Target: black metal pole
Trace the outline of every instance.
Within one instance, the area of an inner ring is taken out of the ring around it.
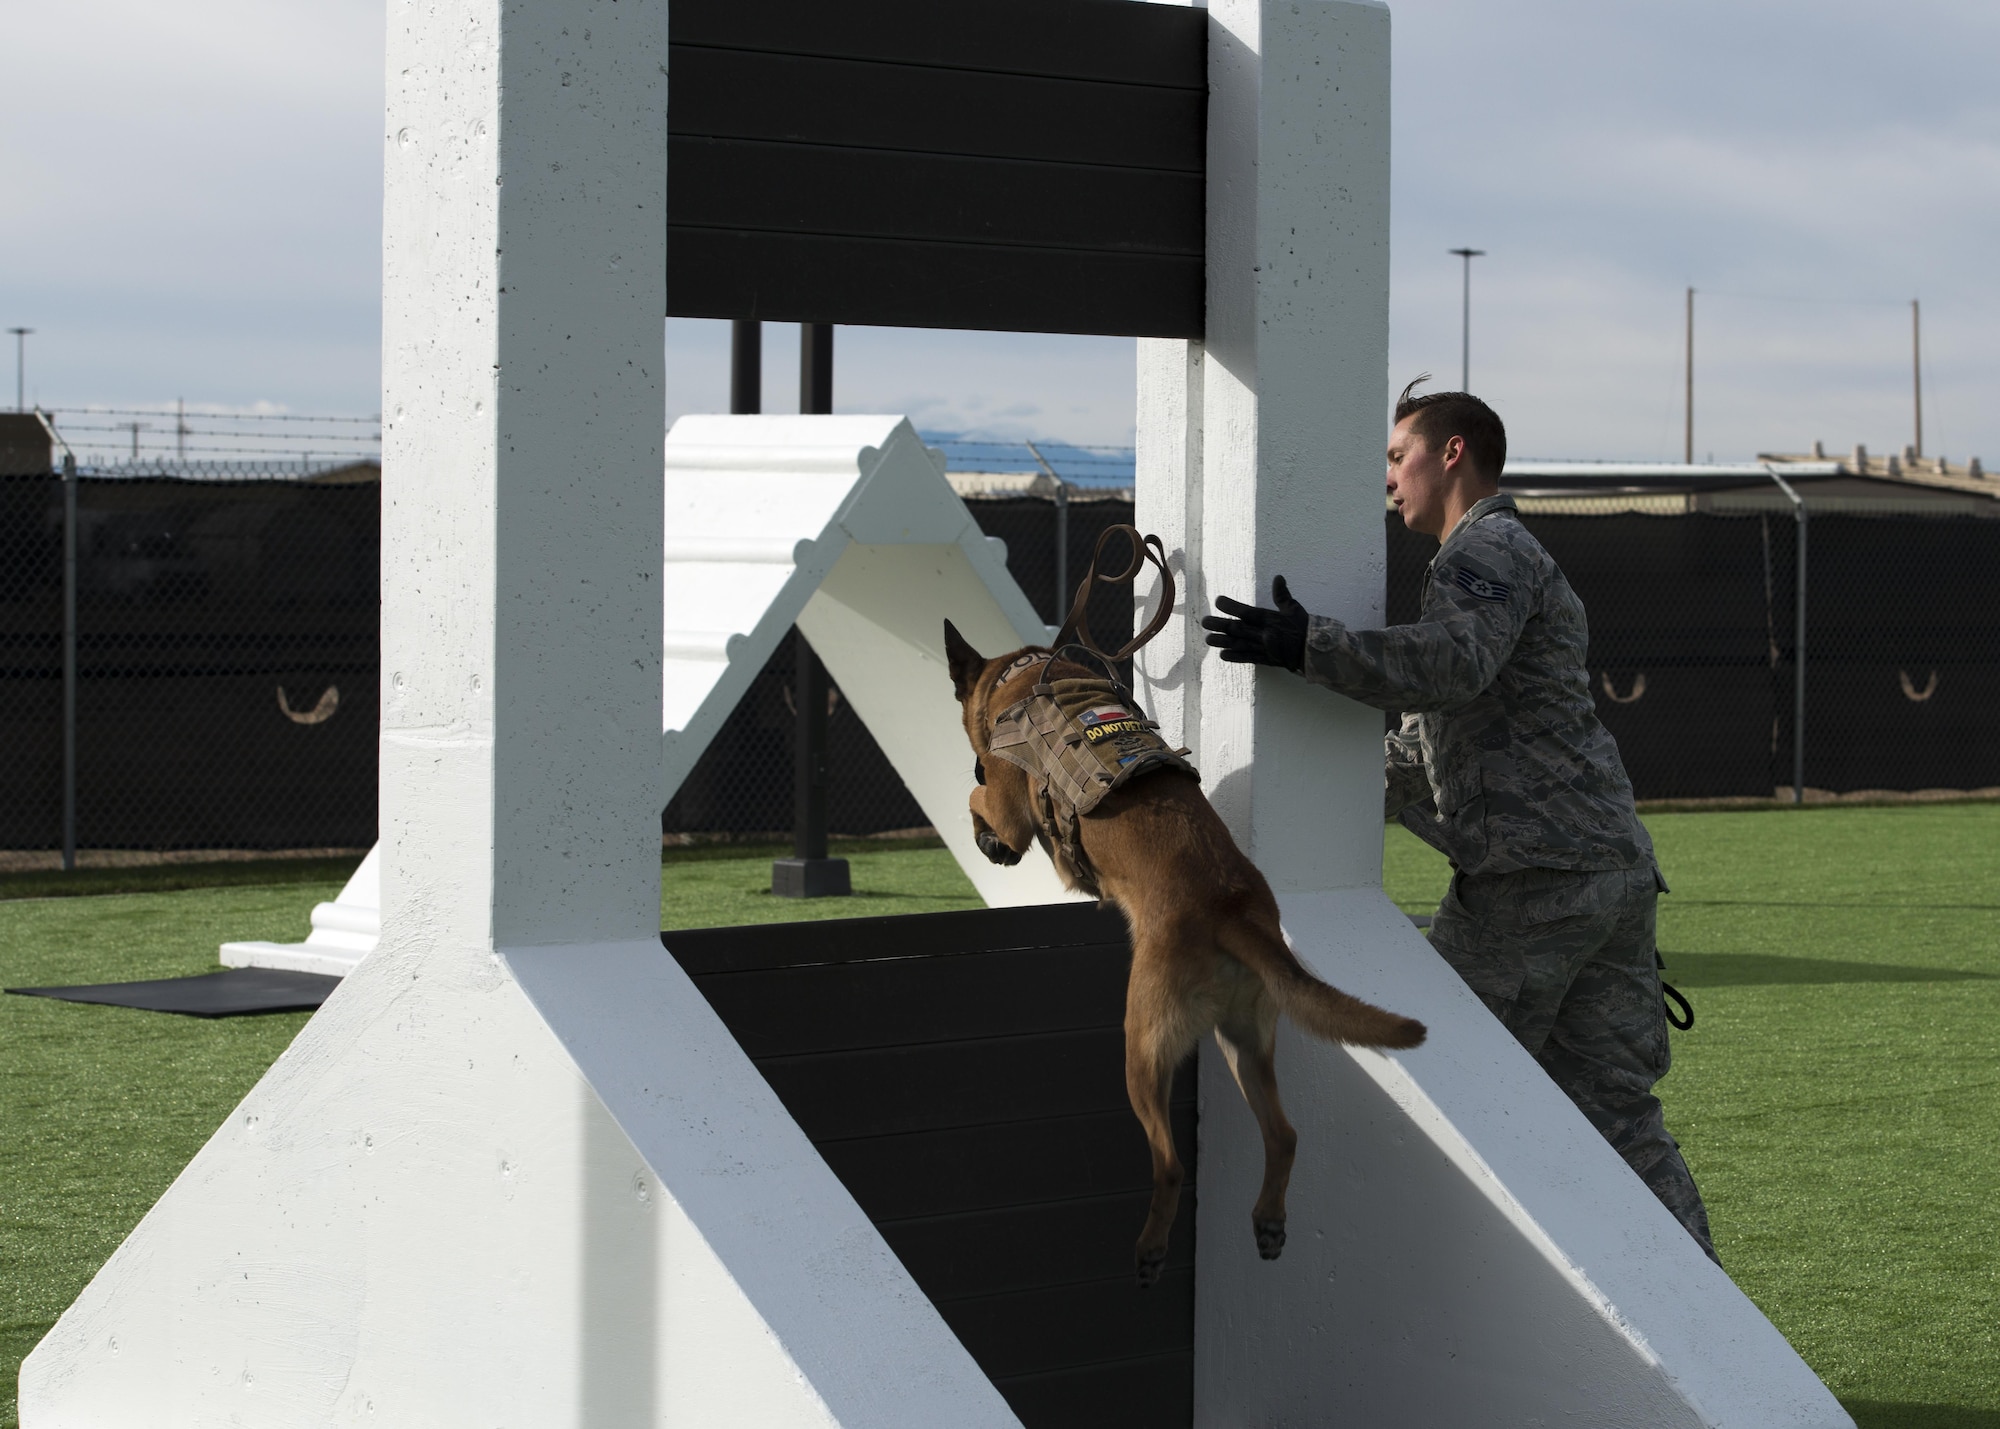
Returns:
[[[800,412],[808,414],[830,414],[833,409],[833,324],[806,323],[801,325],[800,370]]]
[[[731,414],[756,414],[761,412],[762,373],[761,368],[761,322],[754,320],[734,320],[732,324],[730,407]]]
[[[1805,784],[1804,761],[1804,740],[1806,704],[1808,532],[1809,526],[1807,508],[1801,499],[1796,508],[1796,557],[1794,695],[1794,803],[1802,806]]]
[[[775,895],[801,898],[848,895],[852,891],[847,861],[828,857],[828,814],[826,770],[829,682],[823,665],[802,632],[795,628],[794,852],[793,858],[774,861],[772,890]],[[833,325],[801,324],[800,355],[800,411],[805,414],[823,415],[832,413]]]
[[[826,748],[828,679],[823,665],[802,632],[795,630],[794,696],[797,710],[794,770],[794,855],[798,860],[826,861],[828,848],[826,781]]]
[[[62,627],[63,691],[63,759],[62,866],[65,871],[74,871],[76,860],[76,784],[77,762],[76,733],[77,659],[77,483],[76,462],[73,453],[66,452],[63,461],[63,602]]]

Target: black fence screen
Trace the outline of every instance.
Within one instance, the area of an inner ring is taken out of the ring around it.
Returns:
[[[77,484],[76,677],[76,836],[79,847],[133,849],[363,847],[375,841],[379,638],[379,486],[82,478]],[[9,755],[0,771],[0,848],[60,848],[62,838],[63,484],[54,477],[0,480],[0,732]]]
[[[84,849],[361,847],[376,838],[379,485],[83,478],[78,482],[76,841]],[[1793,781],[1797,523],[1777,515],[1527,516],[1586,604],[1592,633],[1589,676],[1600,714],[1616,737],[1641,798],[1788,795]],[[2000,520],[1819,514],[1808,521],[1804,784],[1836,793],[2000,788]],[[62,846],[63,716],[62,487],[55,476],[0,479],[0,849],[47,850]],[[665,832],[697,836],[783,835],[791,827],[791,642],[775,654],[665,812]],[[1066,529],[1065,581],[1080,580],[1101,529],[1133,518],[1129,500],[1008,498],[968,502],[983,530],[1006,541],[1009,567],[1045,621],[1059,620],[1056,530]],[[830,724],[832,832],[859,835],[913,828],[925,820],[880,749],[835,690]],[[1390,620],[1414,619],[1422,570],[1437,547],[1388,518]],[[1092,627],[1105,644],[1130,637],[1130,592],[1107,586],[1092,600]]]
[[[1556,560],[1585,604],[1591,634],[1589,673],[1600,716],[1617,741],[1638,795],[1646,799],[1789,795],[1794,785],[1799,526],[1789,513],[1764,515],[1527,515],[1524,521]],[[1987,588],[2000,567],[2000,519],[1818,514],[1805,523],[1807,555],[1803,782],[1809,790],[1836,792],[1990,789],[2000,779],[2000,603]],[[1438,547],[1389,518],[1390,621],[1415,619],[1423,569]]]

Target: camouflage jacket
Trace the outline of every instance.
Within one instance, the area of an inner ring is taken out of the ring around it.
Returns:
[[[1477,502],[1447,536],[1425,573],[1420,619],[1412,625],[1354,631],[1327,617],[1311,617],[1304,668],[1305,677],[1369,705],[1403,713],[1401,727],[1386,738],[1385,812],[1448,856],[1459,870],[1475,875],[1541,868],[1608,871],[1653,864],[1652,844],[1635,811],[1632,790],[1614,741],[1597,718],[1585,664],[1588,638],[1584,609],[1559,568],[1519,520],[1512,498],[1500,494]]]

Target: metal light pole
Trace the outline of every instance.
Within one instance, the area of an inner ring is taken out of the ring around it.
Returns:
[[[1914,456],[1921,458],[1924,450],[1922,408],[1920,302],[1913,299],[1911,303],[1912,315],[1912,345],[1914,424]]]
[[[1485,256],[1485,251],[1462,247],[1448,250],[1451,254],[1461,257],[1463,265],[1462,304],[1462,364],[1461,391],[1469,392],[1469,303],[1470,263],[1473,257]]]
[[[27,411],[24,395],[24,358],[25,336],[32,334],[35,330],[31,328],[16,326],[6,330],[17,337],[17,393],[16,412],[23,412]]]
[[[1686,291],[1685,381],[1684,424],[1684,463],[1693,465],[1694,441],[1694,308],[1695,290],[1691,285]]]

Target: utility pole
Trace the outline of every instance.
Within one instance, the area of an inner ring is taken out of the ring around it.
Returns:
[[[190,433],[185,421],[185,407],[184,398],[177,398],[176,443],[176,460],[181,463],[185,463],[185,437]]]
[[[1462,301],[1462,364],[1461,391],[1469,392],[1469,299],[1470,263],[1472,258],[1485,255],[1485,251],[1462,247],[1447,251],[1452,254],[1461,257],[1463,266]]]
[[[1912,316],[1912,343],[1915,456],[1921,458],[1923,454],[1923,418],[1921,372],[1921,349],[1920,304],[1918,299],[1911,302]]]
[[[1691,286],[1686,289],[1685,370],[1685,412],[1684,463],[1692,466],[1694,451],[1694,309],[1695,289]]]
[[[26,412],[24,392],[24,359],[25,337],[33,333],[35,329],[17,326],[6,330],[17,337],[17,395],[16,412]]]

